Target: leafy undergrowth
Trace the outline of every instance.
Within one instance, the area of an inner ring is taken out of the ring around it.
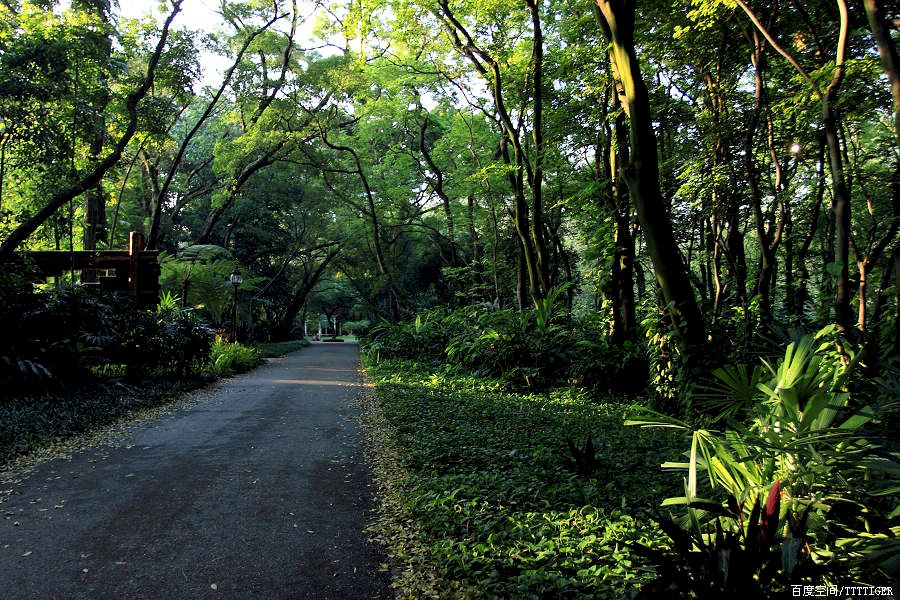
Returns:
[[[664,430],[639,430],[622,426],[625,405],[620,402],[597,403],[582,391],[569,388],[531,395],[504,392],[500,383],[480,378],[440,376],[412,361],[393,360],[367,366],[377,390],[366,403],[367,431],[380,496],[379,519],[370,531],[387,549],[395,564],[395,583],[404,597],[626,598],[651,576],[628,547],[630,543],[662,539],[648,517],[660,498],[673,491],[670,480],[662,478],[658,465],[674,453],[676,439]],[[572,461],[567,439],[582,447],[589,435],[597,451],[592,475],[580,475],[566,465]]]
[[[206,376],[193,376],[180,379],[160,378],[149,380],[137,385],[107,382],[94,384],[62,394],[46,394],[40,397],[16,397],[0,400],[0,466],[17,456],[54,444],[60,439],[108,425],[128,415],[171,402],[178,394],[207,385],[212,380]]]
[[[275,358],[283,356],[288,353],[296,351],[308,346],[311,344],[306,340],[290,340],[292,341],[260,343],[256,346],[260,352],[262,358]]]

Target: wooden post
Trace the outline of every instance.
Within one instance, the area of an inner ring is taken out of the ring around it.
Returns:
[[[128,293],[131,298],[137,299],[139,292],[139,274],[140,253],[142,252],[144,245],[143,235],[138,232],[129,232],[129,247],[128,251],[129,257],[128,286]]]

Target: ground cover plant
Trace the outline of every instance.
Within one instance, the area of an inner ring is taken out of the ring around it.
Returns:
[[[887,374],[874,383],[865,378],[860,346],[847,341],[832,325],[811,336],[794,329],[757,363],[715,368],[674,403],[655,393],[611,395],[603,386],[562,386],[566,382],[584,382],[572,376],[572,366],[593,364],[595,381],[618,374],[581,351],[603,349],[603,342],[591,343],[570,324],[522,328],[534,315],[505,313],[470,319],[468,331],[455,322],[464,311],[422,314],[413,321],[375,327],[363,345],[378,391],[374,409],[388,434],[377,445],[394,453],[381,482],[397,500],[383,503],[378,536],[398,555],[412,565],[398,579],[402,587],[422,576],[423,563],[432,567],[432,587],[443,593],[492,597],[597,596],[655,598],[715,598],[738,593],[761,598],[787,594],[796,584],[879,585],[897,578],[897,509],[896,382]],[[501,357],[514,350],[498,348],[505,341],[520,339],[518,349],[538,346],[548,331],[580,341],[552,377],[510,378],[508,366],[491,376],[499,358],[470,361],[467,357],[492,350]],[[631,437],[625,427],[645,426]],[[496,345],[479,350],[479,339]]]
[[[156,378],[143,381],[137,384],[127,384],[123,382],[97,382],[61,393],[46,393],[39,396],[17,396],[0,401],[0,466],[18,456],[46,447],[52,447],[57,441],[110,424],[144,409],[158,407],[171,402],[180,394],[209,384],[212,380],[207,376],[194,375],[180,378]]]
[[[572,387],[549,389],[541,393],[513,393],[501,380],[435,373],[429,365],[406,360],[369,361],[368,370],[377,388],[376,408],[390,434],[376,445],[376,469],[382,497],[381,517],[372,530],[400,565],[399,583],[409,595],[497,597],[625,598],[650,579],[629,545],[640,541],[653,546],[662,535],[648,517],[660,498],[678,490],[657,466],[678,448],[671,432],[624,428],[625,405],[614,395],[599,403],[583,390]],[[588,438],[595,451],[593,462],[583,460]]]

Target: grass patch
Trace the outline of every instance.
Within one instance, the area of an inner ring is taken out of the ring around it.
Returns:
[[[304,339],[281,342],[277,342],[261,343],[256,346],[260,352],[262,358],[276,358],[301,349],[310,345],[310,342]]]
[[[508,394],[499,382],[477,378],[440,375],[412,361],[391,360],[367,367],[378,392],[369,400],[367,428],[381,503],[379,519],[371,531],[386,547],[395,564],[395,579],[405,597],[628,598],[651,577],[628,548],[629,542],[663,539],[647,517],[663,498],[676,491],[675,480],[662,474],[658,465],[679,451],[678,439],[668,431],[625,428],[622,419],[627,405],[612,398],[601,404],[575,388],[555,389],[543,394]],[[566,465],[571,456],[568,438],[581,448],[589,435],[598,451],[592,476],[579,475]]]

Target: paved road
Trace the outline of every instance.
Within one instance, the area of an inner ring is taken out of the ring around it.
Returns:
[[[112,447],[101,447],[45,463],[14,488],[13,494],[0,506],[8,518],[0,519],[0,600],[118,599],[178,600],[184,598],[361,598],[388,598],[386,575],[377,572],[381,558],[362,533],[369,516],[371,490],[350,402],[357,392],[357,348],[349,344],[317,344],[218,386],[192,408],[146,423]]]

